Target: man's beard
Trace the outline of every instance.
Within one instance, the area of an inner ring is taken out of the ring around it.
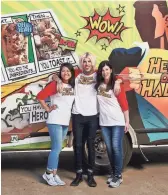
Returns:
[[[92,67],[90,71],[87,71],[83,69],[83,73],[86,75],[89,75],[93,73],[94,72],[94,68]]]

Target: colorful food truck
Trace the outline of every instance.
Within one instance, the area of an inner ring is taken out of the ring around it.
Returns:
[[[124,2],[102,1],[86,2],[82,1],[78,2],[66,2],[62,1],[58,2],[35,2],[31,1],[19,2],[2,2],[1,33],[1,133],[1,146],[2,152],[19,151],[45,150],[50,149],[50,140],[45,122],[47,118],[48,114],[41,106],[36,99],[36,95],[52,80],[52,75],[59,71],[60,64],[64,62],[69,62],[73,64],[74,68],[78,68],[79,62],[78,56],[87,51],[93,53],[97,58],[97,67],[101,61],[108,59],[114,66],[115,74],[123,78],[123,82],[129,106],[130,118],[130,123],[129,132],[125,134],[123,147],[124,153],[123,160],[125,166],[130,161],[133,149],[151,146],[168,145],[168,27],[168,12],[167,1],[134,1]],[[95,140],[96,160],[95,159],[97,168],[110,166],[109,165],[106,149],[100,129],[98,124],[97,135]],[[70,124],[68,136],[62,147],[67,147],[67,143],[72,142],[71,131],[73,127]],[[83,150],[87,159],[87,142]],[[46,102],[50,103],[49,98]]]

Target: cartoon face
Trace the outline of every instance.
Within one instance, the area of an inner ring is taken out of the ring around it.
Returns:
[[[153,6],[152,15],[155,19],[156,23],[155,30],[155,38],[157,38],[163,36],[163,35],[165,31],[165,26],[168,25],[168,20],[165,18],[168,17],[168,16],[164,17],[163,16],[163,15],[160,11],[158,5],[154,4]]]
[[[140,36],[143,41],[149,43],[150,48],[160,48],[167,49],[168,45],[167,46],[168,39],[166,34],[168,34],[168,27],[167,29],[168,23],[168,10],[167,5],[165,0],[161,0],[163,1],[136,1],[134,5],[135,9],[135,23]],[[163,42],[162,44],[160,38],[162,37],[164,38],[162,42]]]

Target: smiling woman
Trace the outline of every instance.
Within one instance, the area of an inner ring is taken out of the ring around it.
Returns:
[[[70,122],[71,112],[72,105],[75,97],[74,94],[74,84],[75,86],[74,70],[72,65],[68,63],[63,63],[60,68],[60,71],[59,76],[62,82],[62,91],[57,91],[57,84],[54,80],[46,86],[43,90],[38,93],[37,98],[47,113],[48,111],[48,117],[46,122],[51,140],[51,151],[48,158],[47,170],[43,175],[44,181],[45,179],[47,183],[52,186],[61,185],[65,185],[65,182],[62,181],[57,174],[57,170],[59,157],[62,147],[62,143],[64,140],[67,134],[69,122]],[[51,101],[51,105],[49,105],[44,101],[49,97]]]
[[[2,112],[1,116],[2,150],[15,150],[50,149],[50,137],[45,121],[50,122],[49,126],[51,134],[55,135],[55,125],[65,124],[65,127],[69,125],[67,118],[71,115],[71,99],[75,99],[72,110],[72,127],[68,128],[74,132],[74,143],[76,178],[70,185],[77,186],[82,180],[82,172],[86,171],[88,175],[87,182],[90,187],[95,187],[96,183],[94,179],[94,169],[104,172],[110,165],[107,154],[107,149],[98,123],[99,119],[96,95],[102,100],[108,100],[112,106],[111,98],[115,99],[116,112],[112,109],[104,116],[107,120],[114,115],[113,120],[124,123],[123,113],[117,103],[120,99],[116,93],[113,97],[111,88],[117,91],[124,88],[129,106],[130,121],[129,130],[124,136],[123,143],[123,167],[127,165],[131,157],[133,148],[155,144],[168,144],[168,119],[167,104],[168,100],[167,65],[168,57],[167,42],[167,1],[163,0],[157,1],[141,1],[136,1],[30,1],[2,1],[2,31],[1,36],[2,44],[2,61],[1,65],[2,73],[2,94]],[[105,66],[100,82],[107,81],[95,91],[97,73],[95,68],[105,59],[109,59],[114,75],[118,80],[112,83],[108,83],[108,78],[112,70]],[[25,39],[24,35],[17,32],[15,23],[28,22],[33,26],[33,35]],[[44,110],[35,97],[41,90],[41,100],[45,103]],[[25,45],[28,45],[28,53],[24,56],[13,55],[19,49],[21,53],[25,53]],[[60,65],[69,61],[75,69],[75,77],[73,81],[74,72],[67,66]],[[52,139],[52,143],[59,143],[56,153],[58,155],[61,149],[61,137],[58,142]],[[55,169],[56,165],[49,162],[48,169]],[[61,82],[52,81],[56,73]],[[10,67],[6,63],[6,56],[13,59],[9,61]],[[66,132],[67,128],[61,130],[57,128],[61,132]],[[103,112],[110,108],[105,106]],[[3,48],[7,42],[8,47]]]
[[[97,91],[97,100],[98,98],[100,116],[99,117],[99,125],[100,125],[106,146],[112,171],[110,180],[108,178],[108,183],[110,187],[118,187],[123,181],[121,173],[123,165],[123,158],[122,160],[123,152],[123,148],[124,130],[126,134],[129,128],[129,117],[128,104],[125,92],[123,87],[121,85],[121,92],[115,97],[114,90],[114,86],[115,78],[113,72],[112,66],[109,61],[102,61],[98,67],[97,78],[97,83],[95,87]]]

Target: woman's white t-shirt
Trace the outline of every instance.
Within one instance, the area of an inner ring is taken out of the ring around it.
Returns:
[[[51,106],[54,105],[59,106],[54,110],[53,110],[49,113],[48,114],[48,118],[46,122],[46,123],[51,124],[57,124],[64,125],[68,126],[70,121],[72,105],[74,101],[75,96],[74,93],[74,89],[68,84],[63,83],[62,93],[57,92],[57,86],[55,80],[48,85],[37,95],[37,99],[45,100],[48,96],[49,98],[50,96]]]
[[[100,126],[125,126],[125,121],[123,111],[127,110],[128,108],[127,100],[126,102],[122,94],[123,92],[121,93],[119,98],[115,96],[113,90],[106,91],[106,89],[107,85],[103,84],[101,84],[98,89],[97,95],[99,106],[100,115],[99,116],[99,120]]]

